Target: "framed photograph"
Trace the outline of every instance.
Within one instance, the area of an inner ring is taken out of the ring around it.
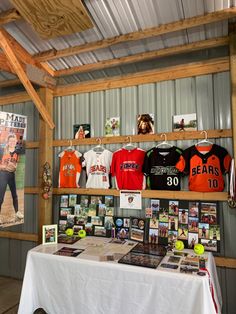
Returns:
[[[97,226],[93,226],[93,230],[94,236],[107,237],[107,231],[104,226],[99,226],[95,225]]]
[[[220,226],[218,225],[210,225],[209,234],[209,239],[211,240],[215,240],[219,241],[220,239]]]
[[[216,203],[201,203],[201,210],[200,221],[203,223],[213,224],[213,225],[217,224],[217,207]]]
[[[157,218],[155,217],[154,217],[150,219],[149,222],[149,228],[152,228],[157,229],[158,228],[158,224],[159,222]]]
[[[143,134],[141,135],[148,134],[154,134],[154,114],[144,113],[146,114],[139,114],[137,117],[137,134]]]
[[[114,216],[114,207],[106,207],[106,216]]]
[[[108,207],[113,207],[114,205],[114,197],[112,196],[105,196],[105,205]]]
[[[69,202],[68,200],[69,206],[75,206],[77,203],[77,195],[75,194],[70,194],[69,197]]]
[[[169,201],[169,215],[173,215],[178,216],[179,208],[179,201]]]
[[[169,216],[169,230],[173,231],[177,231],[178,229],[178,217],[176,216]]]
[[[72,208],[68,207],[63,207],[61,208],[60,209],[60,216],[63,217],[67,217],[67,216],[72,214]]]
[[[201,239],[209,239],[209,224],[205,223],[199,223],[199,232],[198,232],[200,240]]]
[[[102,226],[103,226],[104,222],[104,217],[100,216],[92,216],[91,218],[91,222],[93,225]]]
[[[168,232],[168,243],[174,243],[177,239],[178,235],[178,231],[174,231],[170,230]]]
[[[199,203],[197,202],[189,202],[189,217],[198,217],[199,215]]]
[[[157,267],[163,258],[162,256],[151,255],[139,253],[131,252],[129,252],[129,253],[122,257],[118,262],[119,263],[127,264],[137,266],[152,268],[157,268]]]
[[[152,244],[157,244],[158,242],[158,229],[153,229],[149,228],[149,240],[148,242]]]
[[[120,117],[109,117],[111,118],[106,118],[105,127],[105,136],[108,137],[115,136],[119,136],[120,134]]]
[[[159,221],[162,222],[168,222],[168,209],[164,208],[160,208],[159,215]]]
[[[75,124],[73,127],[74,134],[74,138],[77,139],[90,138],[91,136],[91,131],[90,124]]]
[[[69,205],[69,195],[61,195],[60,202],[60,207],[68,207]]]
[[[177,115],[173,116],[173,132],[186,131],[193,131],[197,130],[197,122],[196,113],[192,113],[194,114],[187,114]]]
[[[160,200],[156,199],[151,199],[151,201],[150,206],[152,210],[152,214],[156,216],[156,218],[159,211],[160,205]]]
[[[45,244],[55,244],[57,243],[58,231],[58,227],[55,223],[54,225],[43,225],[42,228],[42,243]]]
[[[159,222],[159,237],[166,238],[168,238],[168,224],[169,226],[168,222]]]
[[[199,243],[198,242],[198,233],[194,233],[190,232],[188,234],[188,248],[193,249],[195,244]]]
[[[131,252],[146,254],[150,255],[165,256],[166,254],[166,249],[162,246],[157,244],[139,243],[133,248],[132,248]]]
[[[217,241],[215,240],[201,239],[201,243],[204,247],[206,251],[210,251],[217,252],[218,250],[218,248]]]
[[[188,209],[179,209],[179,223],[186,224],[188,223]]]

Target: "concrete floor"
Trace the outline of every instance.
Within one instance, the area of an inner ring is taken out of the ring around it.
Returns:
[[[21,280],[14,279],[6,277],[0,277],[0,314],[17,314],[20,297],[22,282]]]

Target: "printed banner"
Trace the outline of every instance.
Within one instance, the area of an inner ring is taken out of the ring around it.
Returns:
[[[25,170],[25,143],[27,123],[27,117],[14,113],[0,112],[0,227],[6,227],[24,223],[24,192]]]

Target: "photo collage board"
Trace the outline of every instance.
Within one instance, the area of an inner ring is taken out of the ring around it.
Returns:
[[[209,201],[203,202],[195,201],[156,199],[150,199],[150,207],[145,209],[145,217],[127,217],[115,216],[114,196],[82,195],[71,194],[67,195],[61,195],[60,202],[58,230],[59,236],[65,234],[67,228],[73,228],[73,236],[76,237],[81,229],[85,230],[88,236],[93,236],[112,237],[121,240],[131,240],[145,243],[167,245],[173,243],[177,240],[182,240],[184,244],[185,248],[193,249],[195,244],[200,243],[204,246],[206,251],[219,252],[220,244],[220,230],[218,208],[218,203]]]
[[[182,240],[184,244],[185,248],[193,249],[195,244],[200,243],[204,246],[206,251],[219,252],[220,244],[220,230],[218,208],[217,202],[201,202],[180,200],[180,201],[175,200],[151,199],[150,204],[150,208],[146,208],[146,216],[149,220],[149,230],[148,243],[155,243],[167,245],[168,243],[172,243],[178,240]]]
[[[85,230],[87,235],[110,237],[112,232],[112,228],[114,225],[113,217],[114,215],[114,196],[82,195],[70,194],[68,195],[61,195],[60,201],[59,218],[58,230],[59,236],[66,233],[66,228],[73,228],[73,236],[78,236],[78,233],[81,229]]]

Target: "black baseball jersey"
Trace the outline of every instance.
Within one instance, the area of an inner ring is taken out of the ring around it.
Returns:
[[[166,148],[155,147],[147,151],[145,157],[143,168],[143,172],[147,177],[147,187],[153,190],[180,190],[180,174],[179,170],[177,170],[175,166],[179,159],[182,153],[182,150],[174,146]]]

